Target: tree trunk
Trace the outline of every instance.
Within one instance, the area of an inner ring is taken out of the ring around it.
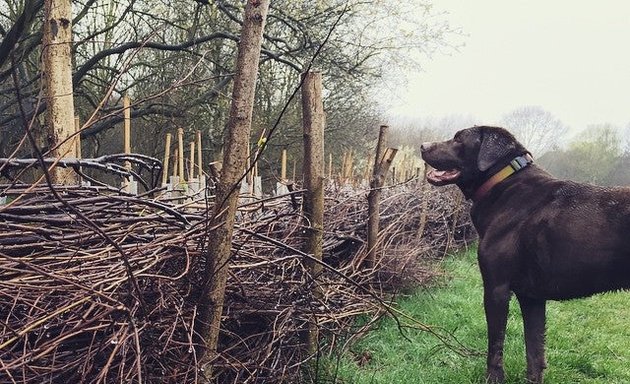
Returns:
[[[384,183],[384,178],[381,171],[381,164],[387,139],[388,126],[382,125],[380,128],[378,140],[375,150],[375,159],[372,178],[370,181],[370,190],[368,196],[368,218],[367,241],[368,252],[366,268],[371,268],[375,266],[377,257],[377,242],[380,218],[380,209],[379,205],[380,199],[380,189]]]
[[[216,356],[228,271],[227,267],[231,250],[231,243],[241,181],[246,161],[247,147],[250,135],[256,78],[257,76],[263,31],[270,0],[248,0],[245,10],[244,20],[238,52],[230,113],[225,133],[223,162],[223,166],[216,194],[216,202],[210,227],[219,226],[213,232],[206,247],[208,257],[205,271],[203,295],[200,299],[199,312],[195,327],[205,347],[201,354],[200,364],[205,370],[205,376],[209,381],[212,376],[211,364]]]
[[[305,252],[312,255],[314,259],[322,261],[324,198],[323,188],[324,182],[324,114],[322,98],[322,73],[314,72],[303,73],[304,80],[302,88],[302,100],[304,143],[304,160],[303,164],[304,186],[306,190],[304,197],[303,209],[307,225],[307,235],[305,243]],[[318,328],[314,318],[304,333],[303,340],[309,354],[316,353],[318,344]],[[317,279],[322,271],[322,265],[312,260],[308,260],[306,264],[313,279],[313,293],[315,297],[321,297],[321,289],[317,284]]]
[[[44,15],[43,54],[45,91],[47,110],[46,114],[47,134],[47,143],[50,150],[49,156],[57,158],[68,157],[76,157],[76,146],[75,139],[70,139],[75,132],[74,123],[74,112],[71,57],[72,33],[72,27],[71,0],[46,0],[44,6]],[[51,172],[52,183],[63,184],[78,184],[78,176],[73,170],[54,166]]]

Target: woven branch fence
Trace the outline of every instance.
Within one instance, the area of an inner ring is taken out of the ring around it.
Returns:
[[[0,383],[194,383],[206,378],[197,367],[198,340],[193,331],[206,253],[205,245],[212,232],[207,215],[213,203],[212,195],[196,201],[193,206],[162,201],[158,198],[138,197],[102,187],[55,187],[55,194],[48,185],[0,184],[0,194],[8,200],[0,209]],[[320,330],[320,353],[333,350],[358,331],[355,320],[358,315],[379,316],[387,312],[393,292],[424,284],[432,272],[426,261],[442,256],[448,249],[460,246],[474,237],[466,211],[455,190],[439,194],[413,182],[383,190],[380,263],[368,271],[361,265],[366,253],[367,191],[332,187],[327,189],[324,246],[324,273],[314,280],[305,267],[308,256],[300,252],[304,230],[300,208],[300,191],[245,206],[239,212],[229,269],[229,278],[219,352],[213,372],[217,383],[287,383],[304,381],[305,364],[317,359],[305,353],[300,334],[312,320]],[[322,297],[312,295],[315,283],[321,287]]]

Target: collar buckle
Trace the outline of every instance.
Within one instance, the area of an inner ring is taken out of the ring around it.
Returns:
[[[518,156],[515,158],[510,162],[510,166],[515,170],[513,171],[518,171],[532,163],[533,163],[533,157],[528,153],[524,154],[526,155]]]

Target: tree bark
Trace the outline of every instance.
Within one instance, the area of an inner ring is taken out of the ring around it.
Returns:
[[[302,100],[304,142],[304,160],[303,164],[304,186],[306,190],[304,196],[303,209],[306,220],[307,234],[304,251],[317,260],[322,260],[324,202],[323,188],[324,184],[324,114],[322,98],[322,77],[320,72],[308,72],[303,74]],[[304,332],[304,340],[308,354],[316,353],[318,345],[318,325],[313,321]],[[322,265],[312,260],[307,260],[306,264],[313,279],[313,293],[315,297],[322,297],[321,289],[317,284],[317,279],[322,271]]]
[[[223,164],[220,180],[217,186],[216,201],[210,227],[218,226],[213,232],[206,247],[208,260],[206,265],[204,287],[199,308],[199,314],[195,326],[205,348],[201,353],[200,365],[205,371],[206,380],[211,380],[212,374],[211,363],[216,357],[227,279],[232,237],[241,179],[246,161],[247,147],[250,135],[256,81],[264,26],[269,7],[270,0],[248,0],[245,10],[244,20],[238,52],[231,107],[225,134]]]
[[[379,207],[381,191],[380,190],[384,184],[386,172],[392,159],[385,159],[384,154],[389,126],[383,125],[380,128],[378,141],[375,151],[375,159],[372,177],[370,181],[370,190],[368,196],[368,217],[367,244],[368,250],[366,268],[372,268],[376,265],[378,249],[378,236],[380,220],[380,207]]]
[[[44,6],[44,17],[43,54],[45,91],[47,110],[46,117],[48,146],[50,150],[49,155],[56,158],[69,157],[76,157],[76,141],[70,137],[75,133],[74,122],[74,112],[71,57],[72,35],[72,27],[71,0],[46,0]],[[70,168],[53,167],[51,171],[51,179],[53,183],[64,184],[78,184],[78,175]]]

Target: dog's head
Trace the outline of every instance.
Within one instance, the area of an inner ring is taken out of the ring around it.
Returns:
[[[440,186],[450,184],[457,184],[468,197],[489,177],[508,164],[515,157],[527,153],[526,149],[518,142],[512,134],[503,128],[484,126],[476,126],[458,131],[452,139],[442,142],[423,143],[421,147],[422,159],[434,169],[427,174],[427,181],[433,185]]]

